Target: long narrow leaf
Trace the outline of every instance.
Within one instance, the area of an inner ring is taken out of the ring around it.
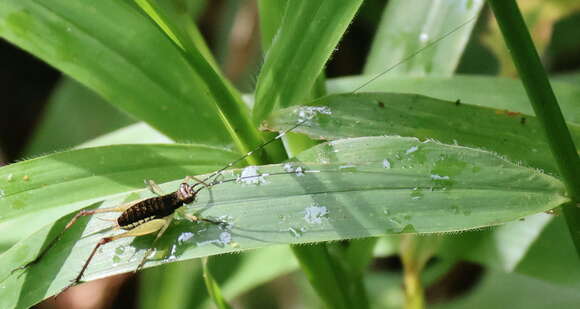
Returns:
[[[220,227],[209,224],[193,224],[184,220],[177,220],[159,241],[157,258],[147,263],[147,267],[169,262],[278,244],[317,242],[404,233],[429,233],[463,230],[499,224],[553,208],[568,201],[562,183],[553,177],[508,162],[488,152],[455,146],[448,146],[432,142],[424,143],[408,138],[369,137],[326,143],[306,152],[289,165],[261,166],[258,171],[271,174],[250,183],[226,183],[201,193],[195,205],[200,215],[230,223]],[[0,257],[0,306],[4,308],[27,307],[44,298],[59,292],[75,275],[98,239],[110,233],[102,230],[109,224],[95,217],[77,225],[48,253],[42,261],[25,272],[9,276],[10,270],[33,258],[43,246],[59,232],[65,222],[65,218],[55,225],[44,229],[17,244]],[[90,280],[132,270],[150,244],[151,236],[133,239],[122,239],[102,248],[84,278]],[[107,199],[100,207],[114,206],[127,198]],[[161,186],[167,191],[176,189],[177,181]],[[292,174],[274,175],[291,169]],[[226,179],[240,174],[225,174]],[[389,169],[384,162],[389,159]]]
[[[178,47],[137,8],[126,1],[58,0],[27,1],[7,0],[0,2],[0,36],[40,58],[92,89],[114,105],[149,124],[176,141],[199,142],[204,144],[230,146],[233,137],[223,122],[216,107],[216,97],[209,93],[205,72],[194,70]]]
[[[430,42],[438,39],[465,22],[472,21],[466,24],[459,31],[446,38],[442,44],[437,44],[415,56],[388,73],[394,75],[427,75],[450,76],[455,70],[475,23],[475,19],[482,7],[484,2],[480,0],[436,1],[408,0],[390,1],[385,11],[380,24],[364,69],[365,74],[374,74],[379,73],[424,47]]]
[[[362,1],[357,0],[313,1],[289,0],[279,31],[267,53],[265,62],[259,76],[256,92],[256,104],[254,110],[254,120],[259,121],[268,115],[272,110],[297,104],[307,96],[342,35],[351,21]]]
[[[471,104],[523,113],[534,116],[534,112],[530,105],[524,89],[518,80],[498,77],[464,75],[446,78],[442,77],[425,77],[421,78],[411,77],[385,77],[374,81],[364,88],[364,92],[390,92],[419,94],[454,102],[458,100]],[[564,82],[554,82],[553,86],[567,121],[580,124],[580,110],[577,103],[580,98],[580,87]],[[356,87],[369,80],[370,76],[358,76],[330,80],[328,84],[329,93],[349,93]]]
[[[536,117],[509,111],[486,108],[457,102],[444,101],[417,95],[389,93],[361,93],[355,94],[331,95],[316,106],[298,106],[277,111],[271,115],[266,125],[271,125],[272,130],[283,130],[294,125],[298,121],[317,111],[325,111],[319,114],[317,121],[309,121],[295,130],[318,139],[337,139],[349,137],[395,135],[432,139],[451,144],[456,143],[466,146],[496,151],[514,161],[518,161],[557,174],[557,167],[545,142],[537,138],[542,130]],[[580,143],[580,126],[570,124],[575,140]]]

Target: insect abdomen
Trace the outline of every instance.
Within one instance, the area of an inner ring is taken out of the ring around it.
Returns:
[[[175,193],[151,198],[139,202],[129,208],[122,213],[117,220],[119,227],[125,230],[130,230],[146,222],[156,219],[162,218],[172,214],[176,209],[183,205],[183,202],[178,199]]]

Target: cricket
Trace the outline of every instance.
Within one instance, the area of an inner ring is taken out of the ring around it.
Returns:
[[[40,261],[72,226],[82,217],[106,213],[120,213],[110,228],[115,231],[122,231],[121,233],[104,237],[97,242],[76,276],[66,288],[82,283],[83,275],[100,248],[104,245],[122,238],[133,237],[155,234],[153,242],[146,252],[135,270],[137,272],[142,269],[151,254],[156,241],[161,237],[171,224],[176,213],[188,219],[192,222],[204,222],[218,226],[225,223],[220,221],[189,214],[184,211],[184,206],[195,202],[198,195],[204,189],[210,190],[215,186],[223,183],[237,181],[249,178],[261,177],[263,174],[220,180],[223,172],[246,159],[275,141],[280,139],[287,133],[305,124],[306,120],[298,121],[293,127],[283,131],[276,136],[266,141],[237,159],[227,164],[203,179],[199,179],[194,176],[186,176],[175,191],[165,194],[153,180],[146,180],[147,187],[155,196],[130,202],[113,207],[79,211],[66,225],[59,235],[55,238],[39,253],[35,259],[13,270],[12,273],[32,267]],[[402,59],[373,77],[352,91],[352,93],[356,93],[380,77],[454,33],[475,20],[474,16],[433,41],[428,42],[425,46],[406,56]],[[297,171],[289,171],[276,174],[290,174],[297,173]],[[321,97],[314,101],[320,100],[325,97]]]

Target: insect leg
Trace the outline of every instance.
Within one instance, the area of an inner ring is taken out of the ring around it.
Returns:
[[[186,183],[191,180],[193,180],[197,182],[197,184],[200,184],[209,189],[210,186],[208,184],[194,176],[186,176],[184,180],[185,184]]]
[[[209,219],[200,217],[186,213],[184,209],[181,208],[176,210],[176,212],[177,212],[184,217],[193,222],[197,222],[202,221],[210,223],[217,225],[224,224],[224,222],[216,221]]]
[[[122,212],[128,208],[131,204],[124,204],[115,207],[95,209],[93,210],[82,210],[77,213],[67,224],[63,230],[31,261],[22,266],[16,268],[11,271],[11,274],[19,270],[25,269],[32,265],[36,264],[62,237],[66,231],[74,225],[80,217],[93,215],[99,213]]]
[[[103,245],[121,238],[129,237],[133,237],[145,235],[153,233],[165,228],[169,225],[167,219],[166,218],[162,219],[157,219],[149,221],[138,226],[133,229],[121,234],[116,235],[102,238],[97,244],[92,251],[76,278],[72,281],[71,286],[80,283],[82,277],[88,266],[92,260],[96,253],[99,248]]]
[[[155,194],[160,196],[164,194],[161,188],[152,180],[145,180],[145,182],[150,191]]]
[[[139,272],[147,260],[149,256],[153,250],[153,248],[156,242],[163,234],[169,226],[171,222],[173,219],[173,214],[162,219],[157,219],[159,220],[163,220],[165,221],[165,225],[161,226],[159,229],[159,231],[156,236],[152,243],[150,248],[148,248],[143,258],[138,266],[135,270],[135,272]],[[151,231],[154,232],[156,231]]]

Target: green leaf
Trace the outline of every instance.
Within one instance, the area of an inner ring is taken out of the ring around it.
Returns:
[[[366,92],[390,92],[420,94],[444,100],[453,101],[459,100],[466,103],[482,106],[519,112],[530,115],[535,115],[520,81],[506,78],[496,77],[466,75],[446,78],[442,77],[384,77],[374,81],[362,90]],[[580,87],[564,82],[553,82],[552,85],[567,121],[580,124],[580,110],[577,103],[580,97]],[[356,76],[352,77],[330,80],[327,86],[329,93],[349,92],[369,80],[370,76]]]
[[[85,148],[103,146],[122,144],[169,144],[174,142],[166,136],[162,134],[145,123],[141,122],[128,126],[124,127],[112,132],[105,134],[81,144],[76,148]]]
[[[241,260],[234,273],[229,274],[221,284],[223,294],[230,300],[256,287],[261,284],[264,284],[282,275],[290,273],[298,268],[297,260],[293,258],[289,246],[272,246],[266,248],[245,252],[240,255]],[[219,259],[213,258],[212,261],[216,268],[223,268]]]
[[[229,145],[234,137],[224,123],[217,107],[217,99],[227,95],[209,91],[224,85],[223,81],[210,74],[211,66],[207,65],[205,71],[200,69],[205,61],[201,55],[197,67],[192,67],[184,53],[137,8],[126,1],[100,1],[82,0],[78,1],[56,0],[30,1],[8,0],[0,2],[0,36],[38,57],[79,81],[99,94],[109,102],[139,119],[144,121],[176,141],[190,141],[213,145]]]
[[[265,61],[259,76],[256,92],[256,103],[254,109],[254,120],[258,122],[266,117],[272,110],[297,104],[309,94],[324,66],[353,17],[362,1],[358,0],[312,1],[291,0],[286,7],[285,14],[277,34],[270,48],[267,52]]]
[[[502,110],[496,110],[460,103],[442,101],[417,95],[379,93],[363,94],[352,95],[335,95],[328,97],[324,105],[332,115],[318,114],[318,118],[297,130],[314,137],[337,138],[388,134],[418,137],[424,139],[433,138],[440,141],[450,143],[456,141],[464,146],[481,147],[497,152],[510,158],[553,173],[557,172],[552,156],[544,141],[538,138],[540,128],[535,117],[526,115],[510,115]],[[527,251],[538,239],[543,243],[549,243],[552,249],[567,252],[567,242],[555,242],[558,237],[554,236],[548,240],[540,237],[541,231],[550,221],[550,216],[543,214],[526,218],[525,222],[512,222],[493,230],[464,233],[459,237],[455,236],[446,240],[446,247],[439,252],[440,255],[466,259],[506,271],[514,271],[520,263],[531,264],[525,260],[529,257],[538,263],[543,260],[536,256],[540,251],[536,250],[529,255]],[[271,125],[281,130],[289,124],[294,124],[301,111],[305,117],[309,112],[308,107],[295,107],[278,111],[271,116]],[[568,124],[579,143],[580,128],[574,124]],[[537,277],[545,277],[539,268],[527,267],[527,269],[539,269],[532,274]],[[572,268],[577,264],[567,261]],[[562,244],[554,247],[555,243]]]
[[[345,277],[346,272],[340,268],[340,265],[336,263],[336,259],[331,258],[325,244],[311,246],[292,246],[293,253],[300,263],[301,268],[317,293],[329,308],[335,308],[339,309],[346,308],[353,308],[351,297],[347,289],[348,285],[345,281],[349,279]]]
[[[227,302],[223,296],[220,288],[218,284],[213,277],[210,270],[208,266],[208,261],[205,257],[202,261],[203,275],[205,284],[209,294],[215,305],[220,309],[227,309],[231,307]]]
[[[166,145],[115,145],[62,152],[17,163],[0,168],[0,186],[2,190],[0,222],[28,215],[38,216],[45,220],[54,220],[66,213],[83,207],[114,194],[144,188],[144,179],[152,179],[158,182],[163,182],[180,178],[195,173],[212,171],[237,158],[238,154],[223,149],[207,146],[168,144]]]
[[[460,103],[444,101],[418,95],[387,93],[360,93],[352,94],[332,95],[316,102],[317,106],[296,106],[274,112],[265,124],[278,131],[293,127],[295,123],[318,113],[317,121],[310,121],[294,130],[304,133],[313,138],[324,139],[337,139],[350,137],[390,135],[397,135],[437,140],[449,144],[457,143],[464,146],[487,149],[507,156],[510,160],[519,161],[534,167],[544,169],[552,173],[557,173],[557,169],[550,151],[544,139],[540,138],[543,134],[539,122],[532,116]],[[569,124],[577,143],[580,143],[580,126]]]
[[[182,309],[191,308],[188,302],[191,296],[191,291],[197,287],[196,284],[200,283],[195,280],[200,274],[199,260],[190,260],[185,262],[168,264],[158,267],[145,270],[139,277],[139,308],[144,309],[155,309],[159,308],[170,309]]]
[[[134,121],[114,108],[93,92],[70,78],[66,78],[61,80],[52,94],[42,120],[26,150],[26,155],[36,155],[57,150],[69,148],[77,145],[90,139],[130,124]]]
[[[568,193],[571,197],[571,205],[575,206],[580,203],[580,158],[575,144],[568,128],[554,92],[523,17],[517,4],[512,1],[504,1],[490,0],[489,3],[501,31],[503,39],[507,45],[529,99],[537,117],[557,165],[559,173],[567,188]],[[580,209],[576,207],[564,207],[563,212],[578,255],[580,258]]]
[[[556,207],[569,200],[563,194],[563,184],[556,179],[535,170],[516,165],[485,151],[397,137],[369,137],[337,141],[321,145],[305,152],[289,165],[275,165],[260,167],[258,171],[271,174],[259,176],[261,184],[228,182],[201,192],[195,205],[199,215],[228,222],[228,226],[218,227],[207,223],[193,224],[185,220],[176,220],[158,242],[156,259],[146,263],[147,267],[164,263],[279,244],[318,242],[404,233],[429,233],[463,230],[499,224]],[[9,276],[11,270],[34,258],[42,247],[60,231],[68,218],[50,225],[18,243],[0,257],[0,308],[27,307],[61,290],[77,272],[98,240],[109,233],[102,230],[111,224],[100,219],[115,217],[111,214],[85,220],[73,227],[39,263],[26,271]],[[85,279],[90,280],[133,270],[153,238],[148,236],[134,239],[122,239],[103,247],[89,267]],[[152,194],[145,192],[106,199],[95,206],[105,207]],[[85,195],[95,188],[77,185],[76,191]],[[166,192],[176,189],[178,181],[161,185]],[[44,208],[53,201],[40,200],[37,207]],[[236,178],[237,171],[225,175],[225,179]],[[384,159],[391,160],[390,168],[384,168]]]
[[[285,8],[289,1],[287,0],[258,0],[259,15],[260,21],[260,27],[261,45],[263,50],[268,50],[270,47],[273,39],[279,28],[281,22],[284,16]]]
[[[483,1],[462,0],[458,1],[395,0],[389,2],[382,18],[364,69],[365,74],[375,74],[380,73],[421,49],[431,42],[439,39],[460,25],[476,17],[483,6]],[[427,49],[390,71],[390,75],[430,75],[449,76],[455,71],[475,23],[475,19],[445,39],[443,44],[437,44]]]
[[[214,116],[224,122],[224,126],[229,133],[230,137],[241,153],[246,153],[261,143],[261,136],[250,120],[250,113],[241,98],[240,94],[220,73],[217,65],[197,28],[189,16],[182,14],[174,2],[170,1],[148,0],[134,0],[155,22],[171,39],[182,52],[186,60],[192,69],[203,78],[204,86],[208,89],[204,91],[211,97],[216,108]],[[267,159],[257,160],[250,156],[247,160],[253,164],[265,163]],[[271,156],[281,158],[281,153],[270,153]]]
[[[490,268],[507,272],[514,272],[518,266],[527,256],[531,247],[540,239],[544,229],[551,222],[552,216],[547,214],[542,213],[531,216],[525,218],[520,221],[510,222],[497,228],[471,232],[462,233],[460,237],[447,237],[443,242],[442,247],[439,251],[439,255],[448,258],[461,259],[485,265]],[[552,250],[567,250],[568,244],[563,240],[551,242]]]
[[[577,290],[580,286],[580,262],[575,253],[575,249],[563,216],[557,216],[545,224],[546,226],[540,232],[524,257],[514,266],[516,271],[519,273],[553,283],[560,286],[572,287]],[[520,235],[532,234],[532,235],[539,233],[522,225]],[[545,262],[558,256],[558,263],[549,263]],[[507,237],[501,237],[498,242],[505,240]],[[512,241],[512,246],[516,244],[517,241]],[[502,246],[509,248],[507,243]],[[519,237],[521,242],[525,237]]]

